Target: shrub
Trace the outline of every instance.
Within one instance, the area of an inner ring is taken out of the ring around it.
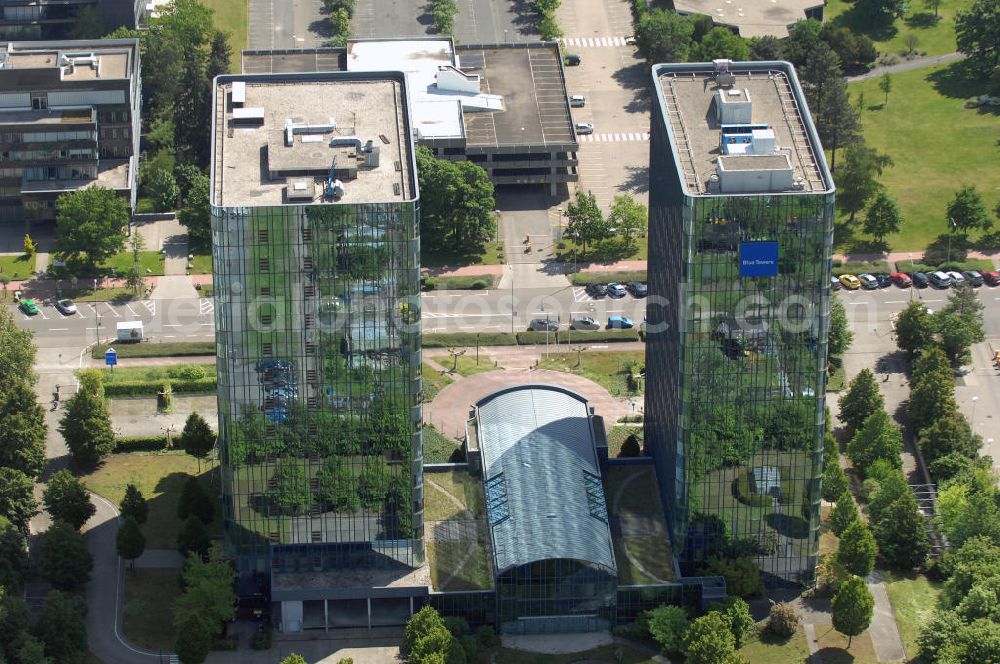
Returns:
[[[873,478],[867,478],[862,484],[860,495],[861,501],[868,502],[873,495],[878,492],[880,485],[879,481]]]
[[[580,272],[569,275],[572,285],[577,286],[587,286],[592,284],[601,283],[617,282],[622,283],[633,281],[645,282],[648,274],[644,271],[632,271],[630,272]]]
[[[141,343],[124,345],[116,344],[99,344],[93,347],[91,356],[95,359],[103,360],[105,351],[110,347],[114,346],[119,358],[170,357],[216,355],[216,346],[214,341],[197,341],[192,342]],[[205,295],[204,288],[201,293]]]
[[[795,607],[789,603],[784,602],[780,602],[772,605],[768,619],[767,626],[768,631],[777,636],[783,638],[789,638],[794,635],[800,619]]]
[[[609,342],[633,342],[641,340],[637,328],[626,330],[568,331],[562,330],[556,332],[524,331],[516,334],[516,339],[519,344],[528,345],[551,343],[568,343]]]
[[[764,586],[759,569],[754,561],[750,557],[732,558],[725,558],[716,556],[709,559],[703,573],[708,576],[721,576],[725,578],[729,594],[745,598],[754,598],[762,596],[764,592]]]
[[[681,607],[669,605],[665,605],[647,612],[645,616],[649,633],[660,645],[663,652],[669,655],[675,655],[683,653],[684,640],[689,628],[689,617],[686,611]]]
[[[473,347],[475,347],[477,342],[482,346],[510,346],[517,345],[516,336],[509,333],[472,333],[460,332],[458,333],[432,333],[422,335],[421,343],[423,348]]]
[[[167,449],[167,438],[163,435],[149,435],[147,436],[128,436],[115,438],[113,452],[116,453],[123,453],[145,451],[158,451]]]
[[[147,381],[137,380],[106,383],[104,387],[105,395],[109,397],[138,396],[150,396],[158,394],[166,385],[161,381],[153,380]],[[170,386],[172,393],[208,393],[215,392],[217,387],[217,380],[215,376],[192,379],[181,379],[173,380],[165,384]]]

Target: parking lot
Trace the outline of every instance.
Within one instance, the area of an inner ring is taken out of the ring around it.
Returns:
[[[533,41],[539,39],[534,27],[536,20],[528,0],[457,0],[458,10],[454,26],[454,36],[457,42],[467,44]],[[424,36],[437,34],[433,24],[430,1],[426,0],[359,0],[352,21],[352,33],[355,38],[391,38]]]

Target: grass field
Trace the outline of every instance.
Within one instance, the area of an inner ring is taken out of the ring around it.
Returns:
[[[172,452],[117,454],[107,457],[99,468],[81,478],[89,489],[117,505],[121,502],[127,483],[134,483],[144,495],[149,506],[149,518],[142,528],[146,538],[146,548],[174,548],[181,524],[176,515],[177,502],[184,483],[190,477],[198,474],[198,460],[177,450]],[[210,486],[208,470],[198,476],[209,496],[217,496],[218,490]],[[215,521],[208,530],[215,536],[221,534],[220,509],[217,505]]]
[[[580,262],[591,263],[609,263],[621,260],[646,260],[648,256],[648,240],[644,237],[636,239],[631,245],[627,245],[622,241],[614,238],[588,245],[586,255],[579,253],[583,247],[572,240],[564,238],[556,250],[558,259],[573,263],[575,256]]]
[[[440,473],[427,473],[425,477],[429,484],[433,482],[427,493],[441,494],[441,489],[464,505],[473,518],[479,518],[483,513],[484,505],[482,495],[482,487],[479,481],[471,476],[465,471],[456,470]],[[438,495],[435,499],[428,499],[436,506],[433,511],[426,508],[425,519],[430,521],[452,519],[460,516],[461,512],[456,504],[444,496]]]
[[[933,11],[929,11],[919,2],[912,3],[910,13],[902,19],[895,20],[891,27],[879,31],[873,29],[870,21],[856,14],[853,10],[855,3],[850,3],[843,0],[829,0],[824,10],[825,20],[836,25],[845,25],[858,34],[866,34],[874,40],[877,48],[881,52],[899,54],[907,50],[905,40],[909,34],[915,35],[919,41],[916,50],[931,55],[939,55],[954,52],[956,48],[954,22],[956,13],[971,6],[973,0],[951,0],[942,4],[938,11],[939,20],[935,21]]]
[[[492,587],[492,576],[486,548],[480,541],[439,541],[426,543],[427,555],[434,589],[441,591],[454,591],[487,589]]]
[[[72,299],[76,302],[128,301],[136,298],[135,290],[127,287],[97,288],[75,288],[63,289],[60,294],[60,297]],[[109,328],[108,334],[102,329],[101,334],[102,338],[114,332],[114,328]],[[90,280],[84,280],[85,283]]]
[[[192,263],[193,267],[190,271],[191,274],[212,274],[212,258],[211,254],[193,254],[193,258],[190,262]]]
[[[22,254],[20,255],[6,255],[0,256],[0,274],[5,275],[12,281],[17,281],[26,279],[31,276],[35,268],[35,256],[28,257],[27,255]]]
[[[172,652],[175,643],[172,614],[172,604],[181,593],[178,581],[179,569],[145,569],[137,568],[125,572],[125,588],[123,612],[123,632],[132,644],[151,650]]]
[[[908,658],[914,660],[918,653],[917,639],[923,622],[930,618],[937,606],[942,590],[942,583],[929,581],[925,576],[916,574],[908,575],[891,575],[887,580],[887,591],[895,613],[896,619]]]
[[[577,366],[578,357],[577,353],[551,353],[543,357],[539,363],[539,368],[579,374],[598,383],[607,389],[611,394],[616,396],[629,394],[626,382],[625,367],[634,361],[644,365],[645,351],[621,351],[619,352],[585,352],[580,355],[580,366]],[[641,384],[637,394],[643,394]]]
[[[903,219],[902,232],[886,238],[893,250],[919,252],[947,232],[946,206],[956,192],[963,184],[976,184],[990,213],[1000,201],[1000,190],[993,186],[1000,178],[1000,161],[997,157],[995,141],[984,139],[1000,135],[1000,113],[963,108],[964,100],[984,92],[983,84],[968,81],[962,63],[925,68],[893,75],[893,91],[884,107],[884,95],[878,90],[878,78],[849,84],[853,99],[863,92],[867,107],[862,114],[865,138],[869,145],[891,156],[896,164],[887,170],[881,180],[899,204]],[[860,232],[852,234],[841,223],[837,230],[837,245],[840,249],[871,244]],[[974,247],[980,234],[971,235]]]
[[[457,358],[457,367],[456,372],[463,376],[470,376],[476,374],[494,370],[498,368],[484,353],[480,353],[479,361],[477,365],[475,349],[470,349],[467,353]],[[439,363],[443,366],[449,369],[456,366],[455,360],[450,357],[444,357],[439,359]]]
[[[426,268],[449,267],[472,265],[498,265],[504,263],[503,254],[503,243],[489,242],[482,247],[482,252],[473,254],[446,250],[433,251],[425,249],[421,251],[421,266]]]
[[[142,343],[136,344],[101,344],[94,347],[91,352],[91,356],[95,359],[103,359],[105,351],[114,345],[119,358],[169,357],[180,356],[196,356],[215,355],[216,351],[215,341],[195,342]]]
[[[202,0],[203,4],[214,11],[214,24],[218,29],[229,33],[229,44],[233,53],[230,70],[233,74],[241,71],[241,52],[247,48],[248,34],[248,0]]]
[[[609,459],[621,456],[622,448],[625,442],[630,436],[635,435],[641,452],[643,441],[643,426],[635,426],[613,425],[607,434],[608,448]]]
[[[423,430],[423,458],[424,464],[448,463],[464,460],[464,455],[461,444],[439,432],[434,426],[425,424]]]
[[[454,381],[448,376],[440,372],[426,363],[422,363],[421,371],[423,380],[422,384],[424,397],[424,402],[428,403],[434,400],[439,391]]]
[[[152,251],[143,251],[138,254],[140,268],[146,276],[159,276],[164,274],[164,257],[160,252]],[[116,254],[103,263],[102,267],[113,271],[117,275],[122,275],[134,262],[133,254],[130,250]]]
[[[210,364],[194,364],[190,365],[154,366],[137,366],[109,368],[100,369],[102,380],[105,384],[112,383],[136,381],[168,381],[172,379],[183,379],[186,373],[191,372],[199,373],[203,377],[209,377],[215,375],[215,366]]]
[[[758,637],[753,637],[738,650],[737,654],[748,664],[794,664],[808,662],[809,653],[805,635],[800,627],[791,638],[786,640],[778,638],[767,632],[762,632]]]

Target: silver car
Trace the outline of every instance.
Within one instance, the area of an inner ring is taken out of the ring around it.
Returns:
[[[575,126],[576,133],[581,135],[584,134],[594,134],[594,128],[593,124],[589,123],[580,123]]]
[[[574,330],[598,330],[602,326],[591,317],[580,317],[571,319],[570,328]]]
[[[544,331],[551,332],[558,331],[559,325],[557,321],[546,319],[533,319],[529,325],[529,331]]]
[[[71,315],[77,313],[77,307],[70,299],[61,299],[56,302],[55,306],[58,311],[65,315]]]

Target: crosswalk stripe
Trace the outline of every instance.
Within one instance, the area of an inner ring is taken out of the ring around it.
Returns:
[[[644,142],[648,141],[650,137],[648,132],[640,133],[608,134],[583,134],[577,135],[578,142]]]
[[[151,315],[155,316],[156,312],[155,300],[143,300],[142,303],[147,309]]]
[[[621,36],[610,36],[606,37],[569,37],[563,38],[563,44],[567,46],[588,47],[618,47],[626,45],[625,38]]]

